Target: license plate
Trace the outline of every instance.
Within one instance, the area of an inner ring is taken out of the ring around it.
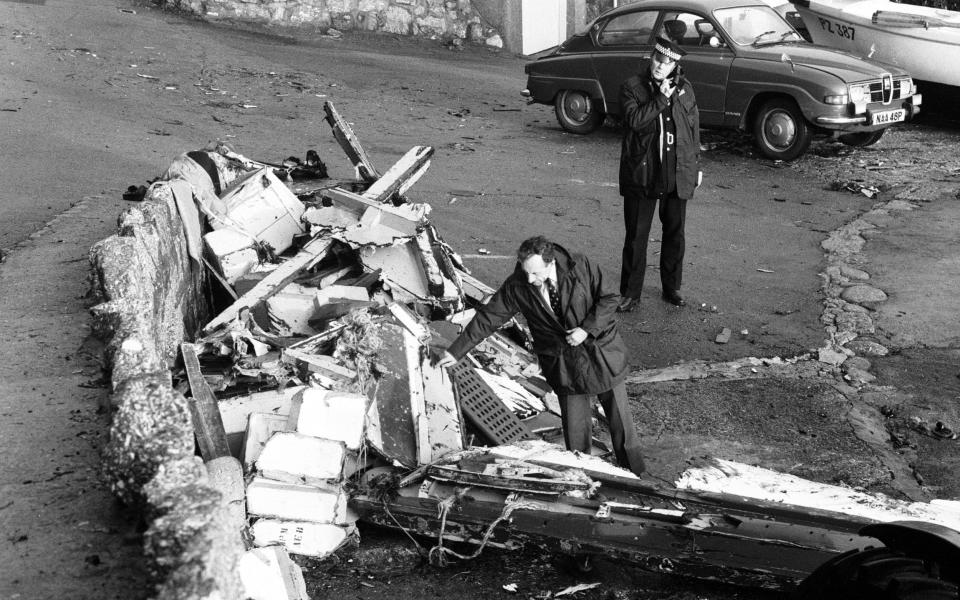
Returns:
[[[870,125],[877,125],[886,124],[905,121],[906,115],[906,109],[895,109],[893,110],[879,111],[870,113]]]

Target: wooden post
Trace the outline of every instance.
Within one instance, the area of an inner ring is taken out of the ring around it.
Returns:
[[[434,148],[427,146],[415,146],[410,150],[399,160],[382,176],[373,183],[362,195],[366,198],[381,203],[389,201],[396,194],[401,194],[424,174],[430,163],[430,158],[434,152]]]
[[[363,179],[369,182],[373,182],[380,178],[380,173],[375,168],[357,139],[351,127],[342,118],[336,110],[331,102],[327,101],[323,104],[326,115],[326,119],[332,128],[334,136]]]
[[[205,462],[221,457],[230,456],[230,452],[224,427],[217,400],[204,379],[194,345],[190,343],[181,343],[181,351],[191,391],[191,396],[188,400],[195,433],[201,456]]]

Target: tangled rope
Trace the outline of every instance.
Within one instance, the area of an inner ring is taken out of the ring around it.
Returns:
[[[438,518],[442,519],[437,545],[430,549],[428,556],[429,563],[434,566],[442,567],[448,564],[448,555],[464,560],[470,560],[479,556],[487,544],[495,529],[501,522],[508,520],[513,512],[518,509],[534,509],[538,506],[532,502],[523,501],[522,497],[513,502],[505,501],[501,514],[485,530],[478,548],[471,555],[463,555],[449,548],[443,546],[444,537],[448,513],[460,500],[469,488],[462,488],[438,504]]]

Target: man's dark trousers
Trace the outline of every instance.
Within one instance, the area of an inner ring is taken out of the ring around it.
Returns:
[[[679,291],[682,283],[682,265],[685,249],[684,229],[687,201],[672,193],[660,196],[649,196],[639,190],[628,190],[623,194],[624,202],[625,241],[623,246],[620,292],[623,297],[640,299],[646,268],[647,248],[654,211],[659,203],[659,217],[663,228],[660,258],[660,274],[663,291]]]
[[[640,441],[635,429],[628,401],[625,384],[621,382],[612,389],[596,395],[608,420],[611,436],[611,440],[618,465],[639,475],[645,471],[645,465],[640,448]],[[568,450],[574,450],[589,454],[592,447],[592,395],[558,395],[561,412],[562,424],[565,442]]]

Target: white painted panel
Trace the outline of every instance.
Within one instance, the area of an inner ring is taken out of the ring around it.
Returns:
[[[532,54],[559,44],[566,38],[566,0],[522,0],[521,7],[521,15],[522,53],[526,55]]]

